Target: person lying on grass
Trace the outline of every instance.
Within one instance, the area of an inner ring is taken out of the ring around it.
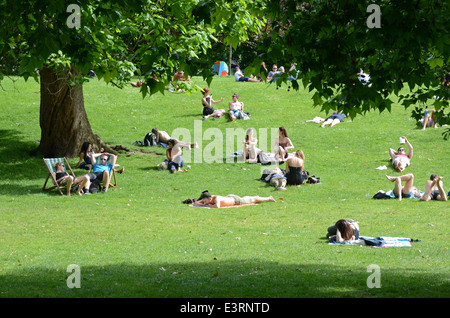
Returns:
[[[252,196],[247,196],[241,197],[232,194],[225,196],[211,195],[208,191],[204,191],[196,202],[194,202],[193,206],[216,208],[235,206],[254,204],[262,202],[269,202],[267,201],[275,202],[275,200],[272,196],[268,197]]]
[[[333,127],[343,121],[346,116],[342,111],[339,112],[335,111],[321,123],[320,127],[323,128],[328,125],[330,125],[329,128]]]
[[[411,144],[405,136],[402,136],[409,149],[408,153],[407,155],[404,147],[399,147],[397,152],[395,151],[391,148],[389,148],[389,152],[392,162],[393,167],[398,171],[401,172],[407,167],[409,166],[413,155],[413,148]]]
[[[350,240],[355,240],[359,239],[359,226],[357,222],[351,219],[340,219],[334,225],[329,227],[328,230],[327,237],[331,238],[335,237],[336,242],[342,242]]]
[[[275,167],[277,168],[271,170],[269,169],[265,169],[263,174],[261,178],[264,182],[266,182],[275,187],[276,190],[286,190],[287,179],[285,175],[285,171],[284,171],[278,167]]]
[[[169,134],[165,131],[159,130],[158,128],[154,128],[153,127],[152,132],[155,136],[155,138],[156,144],[164,147],[167,148],[168,142],[171,138]]]
[[[395,177],[386,175],[386,178],[390,181],[395,183],[394,187],[393,192],[396,198],[400,201],[404,198],[408,198],[415,197],[420,198],[422,197],[420,192],[417,188],[413,186],[414,180],[414,175],[412,174],[407,174],[401,176]],[[405,184],[402,188],[402,182],[405,182]]]
[[[421,200],[426,201],[434,200],[441,201],[447,201],[447,196],[445,191],[443,187],[443,183],[442,181],[443,177],[439,177],[437,174],[433,174],[430,176],[430,180],[428,180],[427,179],[425,192],[421,199]]]
[[[55,174],[55,178],[58,185],[66,185],[67,191],[67,196],[71,196],[70,191],[73,183],[79,184],[78,190],[75,192],[79,195],[83,195],[82,190],[85,186],[89,189],[90,181],[88,174],[81,177],[76,178],[68,174],[65,170],[63,162],[58,162],[54,164]],[[91,194],[86,189],[84,194]]]

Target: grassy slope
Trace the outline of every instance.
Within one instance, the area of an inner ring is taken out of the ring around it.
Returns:
[[[224,95],[226,102],[215,106],[225,108],[233,93],[239,93],[252,120],[231,123],[225,118],[215,121],[198,122],[204,130],[218,127],[224,134],[227,128],[275,128],[285,126],[296,148],[301,148],[306,153],[306,171],[321,177],[322,185],[308,185],[279,192],[259,181],[262,166],[237,163],[192,163],[190,173],[172,175],[154,168],[164,159],[162,148],[143,149],[159,155],[120,155],[119,162],[127,171],[118,177],[119,186],[106,194],[70,198],[41,191],[46,172],[42,159],[29,157],[26,152],[35,148],[40,137],[39,122],[39,84],[5,81],[0,92],[1,126],[0,179],[0,297],[445,297],[449,297],[448,266],[448,203],[369,199],[380,189],[389,190],[393,186],[384,177],[385,173],[399,175],[389,166],[387,149],[397,145],[399,136],[406,135],[415,147],[412,165],[406,172],[414,173],[419,189],[424,190],[424,183],[432,172],[449,177],[449,145],[441,136],[441,130],[428,129],[424,132],[417,129],[406,110],[396,104],[391,113],[371,113],[326,130],[306,121],[326,114],[313,107],[307,91],[296,92],[283,87],[279,89],[260,83],[235,83],[232,78],[216,78],[211,87],[215,100]],[[177,128],[187,128],[193,136],[194,120],[201,120],[201,94],[168,93],[143,99],[137,89],[131,87],[121,90],[94,81],[84,86],[85,104],[93,130],[108,143],[138,149],[132,145],[155,126],[171,133]],[[360,221],[361,234],[369,236],[403,236],[422,239],[411,248],[378,249],[354,246],[329,246],[324,238],[327,227],[338,219],[348,217]],[[275,196],[277,202],[239,208],[214,210],[194,208],[181,204],[181,200],[198,196],[205,188],[216,194]],[[81,267],[82,289],[68,289],[66,267],[75,263]],[[370,290],[366,284],[369,264],[380,265],[382,288]],[[202,148],[208,147],[211,141],[204,137]],[[375,170],[381,164],[389,167],[386,171]],[[194,78],[198,86],[207,85],[198,78]]]

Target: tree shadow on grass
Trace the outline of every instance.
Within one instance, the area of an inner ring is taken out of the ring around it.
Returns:
[[[22,132],[15,130],[0,130],[0,160],[2,163],[0,166],[0,174],[3,180],[8,180],[8,179],[17,181],[26,180],[30,180],[42,178],[42,176],[46,177],[45,173],[47,170],[41,156],[31,156],[31,152],[38,147],[38,142],[24,142],[22,139]]]
[[[368,281],[374,282],[373,272],[367,270],[368,264],[350,268],[341,266],[318,264],[283,264],[257,259],[240,259],[230,261],[211,260],[210,262],[168,263],[149,263],[145,265],[138,265],[125,263],[109,265],[87,266],[79,263],[81,288],[68,288],[67,281],[73,271],[67,272],[67,268],[42,268],[35,265],[31,267],[21,266],[12,274],[3,273],[0,277],[0,288],[2,297],[45,298],[49,297],[70,298],[124,298],[235,298],[336,298],[397,297],[401,298],[416,297],[449,297],[449,282],[443,278],[444,274],[425,273],[414,268],[386,269],[380,268],[380,288],[368,288]],[[74,282],[72,275],[69,281]]]

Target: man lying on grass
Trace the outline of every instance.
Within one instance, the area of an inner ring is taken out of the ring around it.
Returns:
[[[211,195],[208,191],[203,191],[198,201],[194,202],[193,206],[204,207],[216,208],[236,206],[243,205],[247,205],[270,201],[275,202],[275,200],[272,196],[268,197],[250,196],[239,197],[239,196],[231,194],[226,196]]]

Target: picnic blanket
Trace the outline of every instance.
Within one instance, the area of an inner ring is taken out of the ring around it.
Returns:
[[[360,236],[358,240],[351,240],[342,242],[338,242],[330,240],[329,245],[340,245],[344,244],[351,245],[364,245],[371,246],[377,248],[400,247],[412,247],[410,238],[398,237],[387,237],[383,236],[379,237],[374,237]]]

